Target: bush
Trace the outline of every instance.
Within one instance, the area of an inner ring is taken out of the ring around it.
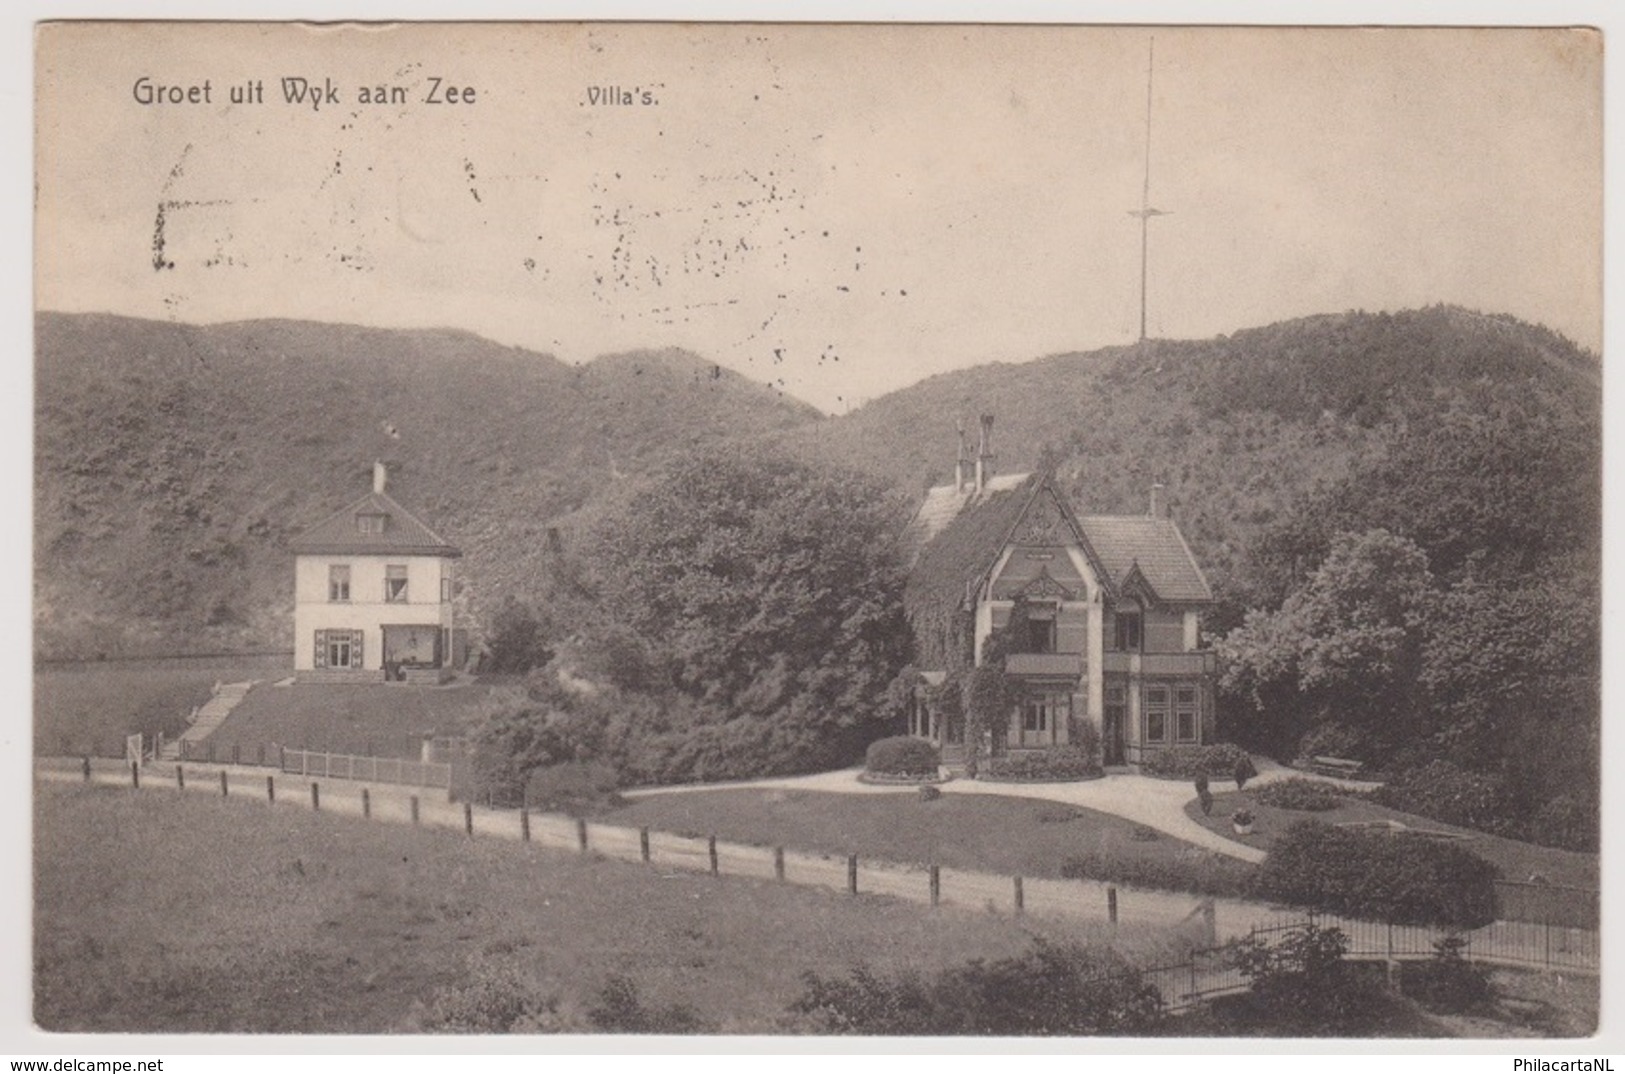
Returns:
[[[1234,744],[1225,743],[1206,746],[1175,746],[1149,753],[1141,766],[1142,773],[1157,778],[1191,780],[1199,773],[1221,778],[1233,778],[1239,762],[1245,761],[1251,766],[1251,760],[1247,752]]]
[[[1069,745],[1041,751],[990,757],[983,766],[981,778],[997,780],[1026,781],[1069,780],[1102,777],[1103,771],[1094,754]]]
[[[871,744],[866,751],[866,772],[878,775],[920,778],[937,776],[940,763],[937,747],[927,740],[910,736],[895,736],[878,740]]]
[[[1467,940],[1452,933],[1434,943],[1434,956],[1430,961],[1405,963],[1402,968],[1400,982],[1403,993],[1419,1002],[1430,1011],[1454,1014],[1463,1013],[1489,1002],[1494,992],[1487,970],[1470,962],[1464,956]]]
[[[1024,955],[989,962],[979,959],[941,973],[929,981],[910,971],[887,980],[860,966],[844,977],[825,978],[806,973],[804,992],[791,1004],[791,1012],[814,1032],[863,1035],[952,1035],[1019,1036],[1136,1035],[1153,1029],[1163,1020],[1161,994],[1115,953],[1038,940]]]
[[[1253,795],[1260,803],[1284,810],[1319,812],[1334,809],[1339,805],[1341,797],[1338,791],[1331,785],[1302,777],[1292,777],[1260,786]]]
[[[1413,833],[1376,833],[1306,821],[1296,822],[1275,839],[1258,873],[1258,892],[1264,897],[1357,917],[1403,924],[1419,924],[1474,928],[1493,921],[1495,866],[1463,848],[1434,841]]]
[[[1152,857],[1115,852],[1106,846],[1069,857],[1060,866],[1061,877],[1072,879],[1086,879],[1154,889],[1218,896],[1248,897],[1252,895],[1257,867],[1232,857],[1194,848],[1189,849],[1172,858]]]
[[[634,981],[622,975],[616,974],[610,976],[599,991],[596,1002],[587,1010],[587,1016],[595,1030],[603,1032],[665,1035],[706,1033],[711,1030],[692,1008],[682,1005],[650,1006],[643,1003]]]
[[[1522,812],[1504,779],[1498,775],[1470,772],[1448,761],[1437,760],[1404,771],[1371,793],[1372,800],[1388,807],[1487,832],[1507,832],[1517,825]]]
[[[1530,840],[1545,845],[1580,851],[1597,852],[1599,843],[1598,814],[1595,804],[1587,805],[1567,795],[1559,795],[1549,801],[1538,810],[1528,827],[1527,834]]]
[[[525,800],[529,807],[542,811],[567,813],[572,816],[583,816],[622,804],[618,793],[619,781],[614,768],[601,763],[568,762],[538,769],[531,773],[526,785]]]
[[[1383,988],[1380,977],[1344,960],[1348,947],[1347,937],[1339,928],[1324,928],[1313,923],[1289,930],[1271,945],[1255,935],[1234,943],[1232,949],[1237,968],[1250,981],[1251,993],[1247,998],[1247,1021],[1292,1035],[1348,1035],[1372,1032],[1382,1025],[1393,1003]]]

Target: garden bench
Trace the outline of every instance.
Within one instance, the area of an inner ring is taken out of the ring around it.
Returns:
[[[1363,762],[1349,759],[1327,756],[1313,756],[1311,766],[1312,770],[1320,774],[1348,778],[1356,778],[1364,768]]]

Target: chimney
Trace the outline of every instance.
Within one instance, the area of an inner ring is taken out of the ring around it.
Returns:
[[[956,431],[958,439],[958,451],[955,470],[955,479],[954,488],[956,493],[963,493],[969,477],[969,460],[967,454],[964,425],[962,421],[956,421]]]
[[[1151,487],[1150,491],[1148,515],[1154,518],[1160,518],[1164,517],[1163,495],[1165,486],[1161,483],[1154,483]]]
[[[983,414],[980,418],[980,440],[975,472],[975,488],[978,493],[985,489],[987,480],[992,474],[994,457],[990,450],[990,438],[994,417],[990,414]]]
[[[385,493],[387,484],[388,472],[386,464],[380,461],[375,461],[373,468],[373,492],[380,494]]]

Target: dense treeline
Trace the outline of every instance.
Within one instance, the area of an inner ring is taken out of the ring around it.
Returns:
[[[534,665],[525,688],[491,706],[474,730],[488,787],[515,792],[532,771],[559,762],[592,758],[610,764],[629,782],[729,779],[826,768],[853,762],[894,722],[893,681],[906,662],[910,637],[902,615],[902,570],[896,544],[904,506],[879,484],[858,474],[801,463],[768,447],[720,449],[680,459],[645,481],[620,487],[560,550],[548,567],[547,623],[514,612],[496,646],[510,666]],[[530,650],[528,662],[511,657],[515,637]]]

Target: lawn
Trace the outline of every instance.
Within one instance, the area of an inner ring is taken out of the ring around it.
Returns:
[[[170,739],[185,731],[190,710],[208,700],[214,683],[270,679],[286,673],[288,660],[235,661],[224,657],[218,661],[103,662],[50,667],[34,673],[34,750],[37,755],[77,755],[122,756],[124,736],[138,732],[150,737],[160,732]]]
[[[1215,794],[1212,815],[1204,816],[1195,800],[1186,805],[1186,814],[1215,833],[1256,848],[1266,850],[1273,836],[1298,820],[1313,819],[1332,824],[1394,819],[1413,828],[1451,832],[1465,837],[1459,844],[1497,865],[1505,879],[1521,881],[1537,873],[1551,883],[1597,890],[1600,881],[1597,855],[1535,845],[1477,832],[1384,807],[1356,795],[1343,796],[1336,809],[1320,812],[1286,810],[1264,805],[1251,793],[1230,791]],[[1255,818],[1252,834],[1240,837],[1233,832],[1230,814],[1243,807],[1250,809]]]
[[[761,845],[777,845],[837,854],[1032,877],[1060,877],[1067,860],[1083,859],[1124,870],[1116,875],[1095,875],[1100,880],[1118,880],[1130,875],[1196,874],[1199,870],[1239,885],[1254,867],[1197,847],[1119,817],[1079,807],[1024,798],[948,794],[927,802],[914,793],[853,795],[799,790],[728,789],[639,796],[627,805],[601,814],[606,821]]]
[[[927,973],[974,958],[997,958],[1024,950],[1035,935],[1098,941],[1105,928],[942,910],[872,896],[854,897],[762,881],[684,874],[429,829],[416,829],[240,799],[229,800],[41,783],[35,797],[35,1018],[50,1031],[385,1033],[428,1029],[449,997],[474,998],[482,1011],[530,994],[558,999],[553,1025],[586,1029],[588,1012],[614,975],[625,975],[648,1007],[687,1006],[713,1032],[784,1032],[783,1011],[800,990],[804,970],[832,976],[862,962],[887,975],[909,969]],[[1167,957],[1167,941],[1155,933],[1125,927],[1118,934],[1119,949],[1136,962]]]
[[[260,744],[358,755],[418,759],[424,737],[464,734],[466,720],[476,712],[499,680],[482,679],[439,686],[395,684],[297,684],[256,688],[233,711],[209,738],[219,756],[228,756],[233,744],[240,744],[244,756],[251,755]]]

